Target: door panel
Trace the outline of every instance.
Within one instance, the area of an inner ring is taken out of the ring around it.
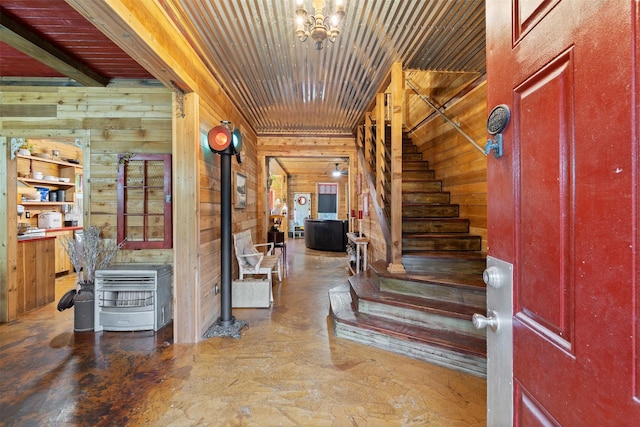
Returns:
[[[525,191],[520,191],[520,218],[516,236],[518,243],[517,257],[521,260],[519,271],[521,285],[515,312],[519,320],[564,348],[570,348],[572,317],[572,284],[571,280],[572,250],[572,196],[575,185],[572,174],[573,104],[572,51],[568,50],[515,89],[514,105],[520,125],[520,183],[526,183]],[[554,242],[540,250],[543,241]],[[530,239],[526,236],[540,236]]]
[[[638,284],[638,188],[637,53],[639,0],[590,0],[507,0],[487,2],[487,58],[488,110],[501,103],[512,107],[512,120],[504,132],[504,157],[488,156],[488,254],[514,265],[513,334],[513,425],[638,425],[640,419],[639,374],[640,290]],[[500,357],[490,346],[487,358]]]

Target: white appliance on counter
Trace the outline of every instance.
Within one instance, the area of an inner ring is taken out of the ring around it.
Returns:
[[[58,212],[43,212],[38,215],[38,228],[48,229],[55,228],[62,228],[62,214]]]

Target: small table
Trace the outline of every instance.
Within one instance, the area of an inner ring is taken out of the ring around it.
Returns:
[[[356,245],[356,268],[355,273],[362,271],[366,271],[367,267],[368,246],[369,240],[363,237],[358,237],[357,233],[347,233],[348,240]],[[360,257],[361,247],[363,248],[364,252],[363,266],[362,270],[360,268]]]
[[[269,231],[268,236],[267,243],[274,243],[274,248],[280,248],[283,259],[286,266],[286,250],[285,235],[284,231]]]

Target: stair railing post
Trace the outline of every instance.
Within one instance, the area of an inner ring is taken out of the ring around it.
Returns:
[[[392,65],[391,73],[391,179],[390,230],[391,228],[391,261],[387,268],[390,273],[405,273],[405,269],[402,263],[402,138],[403,116],[404,92],[404,80],[402,67],[402,63],[397,62]]]

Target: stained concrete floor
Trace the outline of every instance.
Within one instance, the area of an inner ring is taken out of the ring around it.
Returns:
[[[276,280],[274,285],[275,301],[271,309],[233,309],[233,316],[250,324],[240,338],[210,338],[196,345],[173,345],[170,325],[157,332],[73,333],[73,310],[58,312],[54,303],[28,313],[17,320],[0,326],[0,426],[397,426],[484,426],[486,422],[486,380],[334,337],[330,332],[328,290],[346,281],[348,274],[344,254],[314,251],[305,248],[303,240],[289,240],[287,273],[281,284]],[[71,287],[72,277],[57,280],[56,300]]]

